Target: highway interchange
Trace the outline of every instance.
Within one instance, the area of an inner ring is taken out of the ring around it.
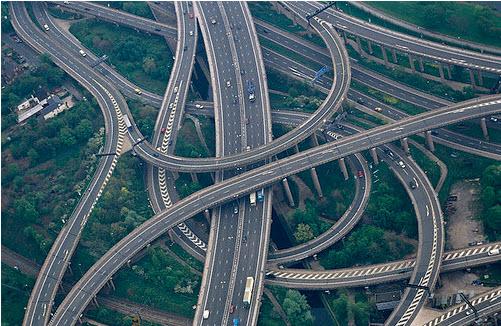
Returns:
[[[402,114],[389,107],[384,107],[383,114],[396,121],[367,131],[362,131],[275,161],[270,158],[305,139],[327,124],[349,95],[350,63],[342,41],[334,27],[335,21],[331,14],[311,21],[313,27],[322,37],[327,45],[334,70],[334,80],[322,79],[328,97],[312,116],[281,111],[271,113],[263,64],[274,65],[268,54],[262,56],[256,33],[246,4],[194,3],[176,3],[177,28],[168,30],[164,24],[153,25],[151,32],[170,37],[177,32],[176,61],[163,100],[154,95],[145,93],[146,100],[156,103],[160,108],[153,139],[149,144],[135,126],[126,129],[123,117],[126,113],[133,120],[121,91],[126,95],[134,94],[136,87],[103,63],[95,70],[89,65],[97,58],[91,54],[83,59],[78,53],[82,46],[54,25],[40,4],[33,8],[39,21],[52,24],[49,34],[42,32],[32,21],[22,3],[11,3],[12,22],[19,36],[39,52],[50,54],[54,62],[76,79],[96,97],[105,117],[106,135],[104,153],[117,153],[102,158],[93,181],[82,197],[75,211],[59,235],[42,267],[26,311],[24,325],[44,325],[48,323],[54,296],[89,215],[111,174],[125,142],[143,159],[152,165],[148,173],[149,190],[155,212],[154,216],[118,243],[95,264],[70,291],[50,321],[50,325],[66,325],[76,322],[87,305],[112,275],[139,251],[169,229],[179,227],[191,217],[209,208],[214,209],[207,249],[199,253],[199,259],[207,251],[204,280],[197,309],[194,323],[205,324],[201,314],[207,309],[213,312],[206,324],[216,325],[232,323],[228,316],[229,305],[241,302],[245,278],[251,274],[257,280],[251,310],[237,309],[237,315],[244,325],[256,325],[267,258],[271,208],[271,191],[265,190],[265,201],[254,208],[249,206],[246,194],[268,186],[298,172],[354,154],[354,164],[366,164],[357,153],[415,134],[439,128],[455,122],[492,115],[501,112],[500,96],[488,96],[456,104],[439,101],[438,105],[426,102],[422,105],[431,111],[415,116]],[[173,152],[177,131],[181,124],[194,62],[198,20],[208,52],[214,96],[213,114],[216,122],[216,158],[190,159],[175,156]],[[436,194],[423,171],[402,153],[408,167],[404,175],[397,165],[393,168],[407,190],[414,205],[419,227],[419,246],[416,261],[403,273],[392,271],[391,276],[410,277],[412,283],[433,289],[441,264],[443,248],[443,230],[442,215]],[[328,233],[292,250],[270,254],[269,263],[291,262],[311,256],[339,239],[353,227],[362,212],[370,191],[370,179],[358,180],[352,208]],[[189,171],[194,172],[217,171],[215,184],[179,201],[172,186],[173,177],[170,171]],[[387,322],[390,326],[410,324],[424,302],[426,290],[409,288]],[[470,65],[486,71],[496,71],[500,63],[489,56],[461,51],[455,55],[464,59],[459,65]],[[447,61],[443,56],[451,51],[450,47],[416,44],[403,38],[411,52]],[[285,135],[272,141],[271,121],[280,121],[298,126]],[[499,159],[499,145],[490,146],[476,141],[471,144],[476,151],[485,153]],[[127,26],[148,25],[149,20],[126,14],[122,19]],[[252,103],[247,100],[246,78],[252,79],[256,88],[256,102]],[[309,3],[285,4],[302,16],[310,10]],[[235,258],[218,267],[213,262],[225,252],[235,252]],[[82,3],[84,12],[89,5],[106,15],[108,9],[95,4]],[[228,50],[219,52],[207,46],[209,39]],[[408,186],[409,178],[415,178],[420,186],[412,192]],[[247,48],[237,48],[235,38],[246,39]],[[448,131],[441,130],[437,138],[447,138]],[[235,205],[239,206],[237,219],[232,219]],[[116,86],[109,78],[118,80]],[[384,38],[378,42],[386,45]]]

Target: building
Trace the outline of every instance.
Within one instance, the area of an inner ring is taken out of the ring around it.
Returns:
[[[32,96],[27,100],[19,105],[18,105],[17,109],[18,117],[18,123],[22,123],[31,117],[35,115],[39,116],[43,116],[45,120],[53,117],[63,111],[69,108],[57,95],[49,95],[48,97],[41,101],[36,97]]]

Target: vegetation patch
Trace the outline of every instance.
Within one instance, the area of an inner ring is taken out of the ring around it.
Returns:
[[[89,49],[98,56],[107,55],[109,63],[116,68],[118,72],[134,83],[148,90],[157,94],[163,94],[172,68],[173,63],[172,54],[167,45],[164,39],[156,35],[149,35],[137,32],[133,29],[93,19],[77,22],[70,27],[70,32],[82,42]]]
[[[1,323],[6,326],[13,325],[21,325],[24,317],[24,308],[26,306],[35,280],[31,277],[26,276],[19,271],[4,264],[2,264],[1,273],[2,283],[1,287],[2,299],[2,314]]]

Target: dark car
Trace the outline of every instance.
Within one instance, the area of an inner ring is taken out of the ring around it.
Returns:
[[[363,178],[364,176],[364,172],[362,170],[358,170],[357,172],[357,176],[360,178]]]
[[[415,181],[413,180],[412,179],[409,183],[409,185],[411,188],[412,189],[416,189],[417,186]]]

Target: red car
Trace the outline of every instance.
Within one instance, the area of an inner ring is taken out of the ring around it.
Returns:
[[[161,128],[161,133],[165,133],[166,132],[166,128],[164,127],[165,128]]]
[[[360,178],[363,178],[364,176],[364,172],[362,170],[358,170],[357,172],[357,176]]]
[[[229,312],[231,315],[235,310],[235,306],[233,303],[230,307]]]
[[[194,18],[193,12],[192,14],[190,11],[189,16],[189,18],[192,19]]]

